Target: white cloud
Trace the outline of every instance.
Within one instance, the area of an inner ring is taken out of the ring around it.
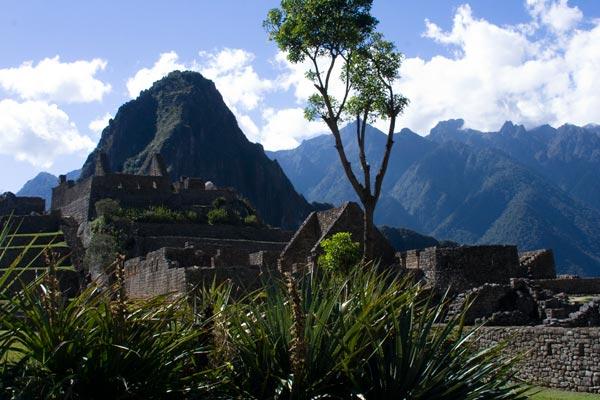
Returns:
[[[98,72],[106,68],[107,62],[101,59],[94,59],[90,61],[81,60],[73,62],[61,62],[59,56],[52,58],[45,58],[36,65],[29,60],[18,67],[0,69],[0,87],[9,92],[17,95],[24,100],[45,100],[54,102],[83,103],[102,100],[103,96],[111,90],[111,85],[103,82],[95,77]]]
[[[226,48],[216,53],[202,52],[199,53],[201,60],[197,65],[198,71],[207,78],[213,80],[216,86],[223,96],[228,105],[239,107],[246,110],[254,110],[264,99],[265,94],[273,89],[275,85],[271,80],[261,78],[254,69],[252,65],[254,58],[253,54],[241,49],[232,49]]]
[[[396,86],[412,101],[400,121],[400,126],[406,126],[424,135],[440,120],[463,117],[468,127],[484,130],[497,130],[506,119],[521,123],[529,127],[547,123],[557,126],[568,122],[582,125],[600,120],[600,82],[595,77],[600,69],[600,23],[587,30],[573,29],[582,18],[578,9],[569,7],[566,1],[546,2],[527,2],[533,16],[551,27],[552,31],[544,35],[533,20],[533,31],[517,26],[499,26],[483,19],[477,19],[467,4],[457,9],[451,30],[447,32],[428,20],[424,36],[452,48],[454,57],[436,56],[428,60],[417,58],[406,58],[401,70],[402,78]]]
[[[64,111],[60,110],[58,106],[40,101],[32,101],[18,102],[10,99],[0,100],[0,154],[12,156],[17,160],[29,162],[32,166],[47,168],[51,167],[56,158],[63,156],[77,153],[82,154],[91,150],[95,145],[89,137],[80,134],[75,125]]]
[[[578,7],[570,7],[567,0],[560,0],[556,1],[550,0],[525,0],[530,13],[536,21],[538,21],[548,26],[557,33],[562,33],[572,29],[583,19],[583,15]]]
[[[266,150],[274,150],[294,148],[299,145],[302,140],[326,131],[326,127],[323,123],[314,121],[307,121],[304,117],[304,112],[303,108],[298,107],[275,110],[267,107],[263,112],[263,118],[265,122],[260,133],[260,141]]]
[[[129,78],[126,84],[129,96],[133,98],[137,97],[141,91],[150,88],[155,81],[159,80],[170,72],[177,70],[185,70],[191,68],[179,62],[177,53],[171,51],[169,52],[160,54],[159,58],[151,68],[143,68],[136,72],[136,73],[133,77]]]
[[[181,62],[177,53],[173,51],[161,54],[153,66],[149,68],[142,68],[126,82],[130,98],[137,97],[142,90],[150,88],[154,82],[165,76],[170,72],[177,70],[189,70],[199,72],[208,79],[213,80],[228,106],[248,110],[254,109],[263,101],[265,93],[274,87],[273,82],[267,79],[261,79],[253,67],[254,55],[242,49],[233,49],[225,48],[216,52],[209,52],[203,51],[199,52],[200,59],[187,62]]]
[[[88,126],[91,131],[98,135],[101,134],[102,130],[108,125],[109,121],[112,117],[113,116],[109,113],[104,114],[106,115],[101,116],[94,120],[90,122]]]

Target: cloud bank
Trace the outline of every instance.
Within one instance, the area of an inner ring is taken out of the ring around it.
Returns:
[[[515,26],[499,26],[474,16],[474,12],[469,5],[460,6],[455,13],[452,30],[444,31],[432,21],[427,21],[424,36],[453,50],[455,57],[436,56],[427,61],[417,57],[406,59],[401,71],[403,76],[397,86],[412,102],[399,123],[423,134],[427,133],[439,120],[462,117],[470,128],[489,131],[498,129],[504,121],[509,120],[532,127],[547,123],[557,126],[568,122],[581,125],[600,120],[600,81],[594,77],[600,69],[600,25],[597,20],[589,23],[586,30],[583,14],[577,7],[570,7],[566,1],[527,0],[525,5],[531,17],[530,24]]]
[[[72,62],[63,62],[57,57],[45,58],[36,64],[31,61],[24,62],[20,66],[0,69],[0,88],[13,98],[0,99],[0,154],[9,155],[20,161],[25,161],[37,168],[50,168],[58,157],[77,154],[83,155],[94,147],[94,143],[88,136],[81,134],[66,112],[57,104],[88,103],[101,101],[105,95],[111,91],[111,85],[102,81],[96,77],[97,73],[105,69],[107,65],[106,61],[98,58],[90,60],[79,60]]]
[[[85,103],[102,100],[103,96],[111,91],[111,85],[100,81],[95,75],[106,68],[107,62],[101,59],[94,59],[90,61],[81,60],[73,62],[61,62],[59,56],[52,58],[46,58],[40,61],[36,65],[30,60],[17,67],[0,69],[0,86],[9,93],[14,94],[24,100],[38,100],[69,103]]]
[[[56,158],[68,154],[89,152],[96,145],[90,138],[79,133],[75,125],[64,111],[60,110],[58,106],[41,101],[30,101],[20,102],[10,99],[0,100],[0,154],[12,156],[19,161],[25,161],[37,167],[46,168],[51,167]]]

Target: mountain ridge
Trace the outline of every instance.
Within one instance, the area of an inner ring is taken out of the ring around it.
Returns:
[[[518,155],[519,137],[530,131],[508,122],[500,130],[506,149],[488,140],[499,133],[486,133],[462,128],[465,122],[460,119],[441,122],[426,138],[406,129],[395,135],[395,142],[376,214],[376,223],[405,227],[437,238],[472,244],[503,243],[519,245],[522,250],[544,247],[554,247],[560,271],[588,275],[600,275],[600,211],[582,193],[579,198],[569,187],[560,188],[560,180],[549,178],[544,163],[538,162],[536,167]],[[311,201],[318,199],[333,203],[356,199],[339,164],[331,135],[322,135],[304,142],[297,149],[268,153],[272,157],[278,160],[294,184]],[[370,126],[367,136],[367,156],[373,162],[378,162],[383,152],[384,134]],[[531,150],[537,148],[548,153],[547,141],[552,139],[559,145],[567,139],[555,140],[553,132],[542,126],[528,142]],[[353,124],[341,129],[346,138],[346,149],[353,166],[358,167],[356,146],[352,136]],[[568,150],[560,148],[553,152],[560,155],[562,166],[569,166]],[[304,176],[312,160],[318,160],[317,176]],[[586,160],[594,160],[594,151],[575,152]],[[306,143],[322,143],[321,150]],[[517,143],[511,153],[510,141]],[[296,165],[304,165],[302,170],[295,170]]]

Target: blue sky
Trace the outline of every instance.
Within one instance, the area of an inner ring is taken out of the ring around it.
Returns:
[[[117,108],[172,69],[194,69],[214,80],[250,140],[261,142],[268,149],[289,148],[325,130],[321,124],[302,120],[302,105],[312,89],[303,78],[303,66],[292,66],[270,41],[260,25],[268,10],[279,3],[271,0],[175,1],[45,1],[3,0],[0,18],[0,170],[0,190],[18,190],[25,181],[43,170],[57,174],[78,168],[98,140],[107,118],[116,114]],[[424,135],[439,120],[462,117],[470,128],[496,130],[507,118],[530,127],[544,123],[559,125],[568,122],[582,124],[600,122],[600,84],[596,78],[600,71],[600,1],[592,0],[420,1],[374,0],[373,14],[380,20],[380,29],[406,56],[398,88],[412,100],[400,123]]]

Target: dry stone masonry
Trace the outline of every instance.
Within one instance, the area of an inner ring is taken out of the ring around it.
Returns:
[[[486,348],[501,342],[507,343],[506,351],[514,356],[521,355],[521,360],[517,368],[517,376],[525,381],[535,385],[550,387],[571,391],[600,393],[600,328],[560,328],[538,327],[482,327],[479,332],[479,337],[476,342],[479,347]]]
[[[394,250],[381,233],[377,230],[375,249],[382,265],[393,267],[411,275],[439,295],[449,289],[454,298],[450,306],[450,315],[461,311],[467,302],[473,302],[465,317],[466,324],[484,324],[474,345],[485,347],[505,340],[507,344],[506,351],[514,355],[528,351],[519,368],[519,376],[531,383],[564,389],[600,393],[600,279],[556,275],[552,250],[544,249],[519,253],[515,246],[493,245],[445,247],[441,245],[394,254]],[[363,239],[363,213],[358,204],[350,202],[336,208],[311,213],[295,233],[261,224],[245,225],[209,224],[205,221],[189,220],[168,223],[129,221],[122,232],[125,252],[125,282],[127,295],[133,299],[165,294],[177,296],[206,285],[228,281],[234,283],[234,295],[240,295],[257,287],[261,280],[281,272],[296,272],[315,265],[321,252],[320,241],[338,232],[350,232],[355,242]],[[184,213],[214,207],[214,201],[230,202],[240,198],[234,189],[221,188],[200,178],[183,177],[172,183],[160,155],[154,155],[147,166],[147,176],[119,174],[110,171],[106,157],[101,154],[95,159],[94,174],[79,182],[69,181],[61,175],[57,188],[53,188],[51,214],[44,214],[44,200],[37,198],[20,198],[9,193],[0,196],[0,222],[7,223],[6,214],[22,217],[22,228],[29,233],[60,233],[63,254],[67,254],[78,272],[63,277],[60,285],[76,290],[86,283],[83,261],[92,236],[91,221],[97,218],[95,204],[102,199],[114,199],[124,208],[145,208],[157,206]],[[36,270],[25,271],[24,277],[35,278]],[[574,295],[588,295],[581,302]]]

